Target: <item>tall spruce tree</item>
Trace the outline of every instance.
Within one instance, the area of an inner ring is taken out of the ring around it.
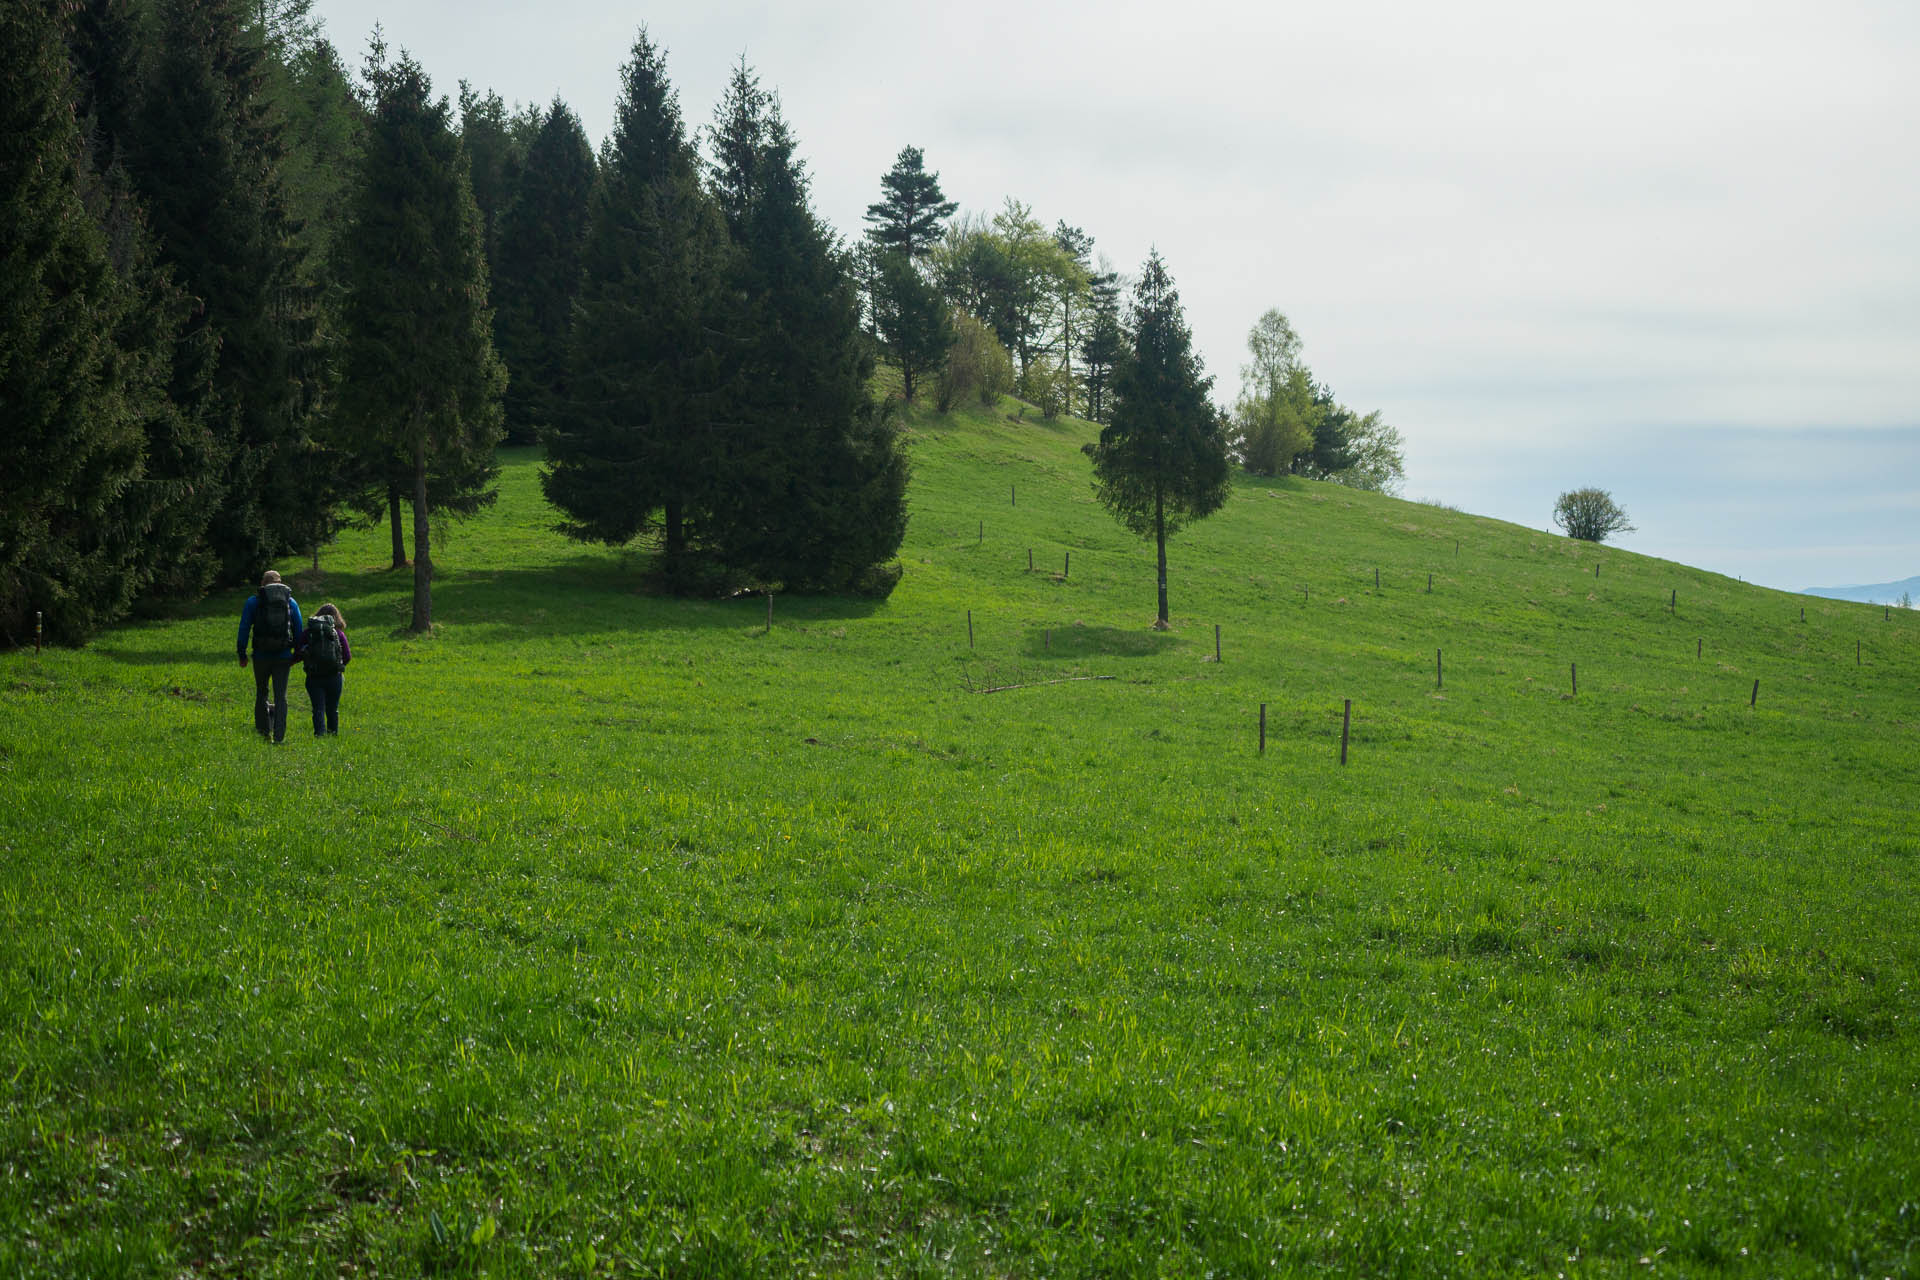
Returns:
[[[114,511],[96,525],[102,537],[118,539],[137,551],[140,604],[150,608],[198,599],[217,569],[206,543],[206,532],[221,499],[225,448],[194,410],[209,403],[217,343],[210,330],[192,323],[198,305],[162,263],[142,203],[123,162],[133,133],[140,94],[141,22],[136,0],[88,0],[74,12],[68,35],[74,73],[75,112],[90,150],[82,194],[103,232],[111,265],[132,296],[120,316],[115,338],[127,365],[127,399],[144,430],[142,475],[117,500]]]
[[[176,369],[175,403],[213,429],[224,457],[222,498],[207,533],[224,581],[250,581],[274,556],[312,541],[314,517],[306,416],[318,371],[314,293],[303,280],[302,257],[281,182],[282,128],[266,94],[265,54],[258,36],[245,31],[242,0],[161,0],[157,11],[158,45],[124,153],[165,262],[180,285],[201,304],[186,330],[188,342],[215,344],[208,397],[196,404]]]
[[[101,229],[87,211],[77,186],[84,149],[73,116],[74,93],[60,21],[47,5],[9,3],[0,13],[0,222],[0,405],[0,644],[20,644],[32,639],[35,613],[43,613],[50,637],[74,644],[124,610],[138,581],[115,538],[100,537],[96,529],[139,475],[143,442],[137,411],[127,402],[127,372],[115,333],[130,297],[112,269]]]
[[[712,132],[714,185],[738,246],[733,294],[746,301],[732,431],[716,483],[713,539],[725,566],[757,582],[801,590],[842,590],[856,587],[869,570],[895,553],[905,533],[907,465],[890,412],[867,391],[873,362],[860,328],[858,299],[846,255],[810,207],[806,176],[777,103],[741,63],[730,82]]]
[[[368,445],[407,468],[410,479],[414,549],[413,631],[431,628],[430,480],[435,473],[456,477],[487,474],[499,430],[504,372],[492,348],[482,224],[471,191],[467,160],[453,131],[447,101],[432,98],[430,82],[417,64],[404,54],[396,64],[376,60],[368,69],[374,100],[351,224],[342,252],[344,344],[340,413]]]
[[[642,28],[625,63],[612,138],[604,150],[590,206],[571,341],[572,400],[548,438],[548,464],[542,478],[547,497],[566,515],[562,530],[578,539],[624,546],[659,517],[668,578],[691,587],[689,556],[704,542],[715,475],[726,463],[720,435],[730,410],[737,352],[728,332],[738,329],[737,306],[728,296],[733,251],[719,206],[701,186],[698,164],[660,51]]]
[[[1231,471],[1224,424],[1208,398],[1213,380],[1203,373],[1173,282],[1156,250],[1144,265],[1132,297],[1128,346],[1115,373],[1113,416],[1093,450],[1095,489],[1100,500],[1133,534],[1155,538],[1158,566],[1158,610],[1155,628],[1169,627],[1166,538],[1186,524],[1217,511],[1229,494]]]
[[[957,211],[958,203],[945,199],[936,174],[925,171],[923,151],[918,147],[906,146],[899,152],[893,167],[882,178],[883,198],[867,208],[864,218],[868,225],[867,238],[882,249],[900,252],[915,264],[929,255],[943,233],[945,222]]]
[[[496,347],[510,374],[505,403],[505,431],[510,443],[531,444],[555,421],[568,396],[566,346],[580,280],[582,246],[594,173],[594,155],[579,120],[562,100],[554,99],[520,169],[514,196],[500,224],[498,248],[493,261]]]

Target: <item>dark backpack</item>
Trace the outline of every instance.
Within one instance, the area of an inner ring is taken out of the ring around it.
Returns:
[[[256,655],[283,653],[292,647],[295,639],[291,590],[284,583],[265,584],[258,590],[253,621],[253,646]]]
[[[340,674],[344,669],[344,650],[341,637],[332,615],[318,614],[311,620],[304,658],[304,668],[309,675],[328,676]]]

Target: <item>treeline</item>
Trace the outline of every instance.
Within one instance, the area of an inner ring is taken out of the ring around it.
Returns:
[[[0,588],[0,645],[24,643],[42,612],[50,639],[73,644],[127,613],[164,610],[324,547],[344,525],[387,523],[394,569],[413,569],[415,629],[431,625],[432,524],[491,504],[498,441],[545,445],[544,487],[570,537],[616,545],[657,540],[664,586],[702,594],[750,586],[884,593],[904,530],[907,468],[890,402],[871,393],[878,358],[896,366],[903,399],[930,395],[940,409],[1014,392],[1041,411],[1114,423],[1117,378],[1143,323],[1089,234],[1010,199],[993,216],[959,215],[916,147],[902,148],[856,244],[844,245],[811,208],[807,175],[777,98],[740,64],[706,129],[692,130],[644,28],[621,71],[614,132],[596,152],[567,103],[515,107],[462,81],[451,105],[409,56],[390,57],[377,30],[362,64],[350,71],[303,0],[62,0],[2,7],[0,138]],[[1393,429],[1343,408],[1305,369],[1283,316],[1262,320],[1239,404],[1212,412],[1242,465],[1390,488],[1401,466]]]
[[[701,153],[685,130],[659,55],[642,32],[622,76],[619,124],[597,158],[566,104],[519,110],[462,85],[456,112],[408,56],[390,57],[377,31],[363,65],[351,73],[300,0],[70,0],[0,6],[0,245],[0,645],[29,641],[37,613],[54,642],[75,643],[131,611],[159,610],[256,577],[289,554],[315,554],[348,521],[390,523],[394,566],[414,568],[414,628],[431,624],[431,520],[469,514],[492,502],[499,439],[548,443],[547,488],[574,536],[618,543],[658,527],[673,584],[703,591],[743,584],[880,591],[904,530],[906,467],[892,418],[867,390],[874,365],[851,259],[810,207],[805,173],[775,98],[740,66]]]
[[[1104,258],[1095,261],[1093,240],[1084,230],[1061,221],[1049,232],[1028,206],[1010,197],[994,216],[956,215],[918,148],[907,147],[882,179],[882,199],[867,209],[868,232],[856,255],[874,335],[887,358],[899,369],[906,400],[930,383],[942,412],[971,392],[988,401],[1010,391],[1034,405],[1046,419],[1066,412],[1106,425],[1114,418],[1114,377],[1144,318],[1120,303],[1124,281]],[[1270,309],[1252,329],[1240,395],[1226,417],[1230,449],[1245,470],[1259,475],[1296,474],[1377,490],[1396,491],[1404,472],[1403,439],[1376,411],[1363,415],[1341,404],[1301,359],[1301,342],[1282,312]]]

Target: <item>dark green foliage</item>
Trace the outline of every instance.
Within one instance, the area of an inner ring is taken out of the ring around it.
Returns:
[[[1203,373],[1172,281],[1156,251],[1147,259],[1133,293],[1129,345],[1115,373],[1113,415],[1093,451],[1095,485],[1100,501],[1134,534],[1154,537],[1158,554],[1158,628],[1169,622],[1165,542],[1170,533],[1219,509],[1231,489],[1225,424],[1208,399],[1213,380]]]
[[[1091,314],[1081,334],[1080,353],[1083,363],[1087,417],[1093,422],[1106,423],[1111,417],[1111,376],[1125,349],[1125,336],[1121,325],[1117,273],[1103,272],[1090,276]]]
[[[957,210],[957,203],[945,199],[936,174],[925,171],[923,153],[919,147],[902,147],[891,170],[882,177],[883,199],[869,206],[864,216],[868,225],[867,238],[879,248],[901,253],[914,263],[928,255],[941,235],[945,221]]]
[[[874,319],[884,350],[901,368],[904,400],[913,401],[917,377],[938,367],[954,339],[949,309],[940,293],[905,252],[890,249],[880,254],[874,293]]]
[[[810,207],[804,172],[777,106],[743,65],[735,72],[714,130],[716,184],[737,245],[734,296],[745,299],[734,407],[735,420],[715,483],[713,544],[724,564],[753,581],[803,590],[849,589],[868,567],[893,555],[905,533],[907,468],[895,422],[867,391],[873,361],[860,330],[858,301],[845,256]]]
[[[333,45],[317,38],[289,48],[272,86],[276,103],[284,119],[287,145],[282,170],[289,208],[309,279],[322,278],[347,217],[350,182],[357,167],[362,112],[346,69]]]
[[[573,538],[623,546],[661,517],[668,573],[677,583],[690,584],[688,554],[701,540],[717,470],[726,461],[718,435],[728,414],[734,354],[722,334],[738,324],[726,295],[732,250],[718,205],[706,194],[661,53],[641,30],[625,67],[613,134],[592,196],[571,345],[574,395],[568,411],[549,434],[544,491],[566,517],[562,527]]]
[[[430,478],[435,475],[481,485],[491,478],[505,374],[492,348],[481,220],[470,189],[467,160],[450,125],[447,101],[432,99],[429,81],[410,57],[388,65],[377,56],[367,72],[375,97],[350,232],[342,247],[344,352],[340,416],[368,454],[390,459],[394,484],[403,465],[410,478],[414,528],[413,630],[431,627]]]
[[[271,558],[314,539],[305,414],[318,375],[313,292],[303,284],[302,258],[280,177],[282,132],[266,92],[266,59],[258,38],[245,33],[239,0],[162,0],[157,13],[158,45],[137,114],[122,148],[161,252],[180,286],[200,302],[184,338],[216,352],[204,398],[194,400],[199,372],[175,370],[174,399],[184,413],[209,424],[223,460],[222,499],[207,534],[224,580],[250,580]]]
[[[462,144],[469,161],[472,192],[483,223],[483,237],[490,264],[496,257],[500,224],[511,202],[526,151],[524,132],[498,92],[490,91],[482,96],[463,80],[459,83],[458,101]]]
[[[44,612],[49,636],[71,644],[123,612],[139,579],[120,540],[100,532],[124,492],[139,476],[142,442],[139,418],[126,395],[130,374],[115,340],[129,297],[111,267],[103,234],[81,201],[78,186],[82,144],[71,113],[72,92],[62,29],[45,6],[12,4],[0,13],[0,233],[0,502],[0,644],[30,641],[36,612]]]
[[[523,444],[536,442],[543,429],[557,421],[568,392],[566,345],[580,279],[582,247],[594,174],[593,154],[580,122],[562,100],[553,101],[521,167],[513,199],[501,221],[493,272],[497,349],[510,374],[504,409],[507,441]]]

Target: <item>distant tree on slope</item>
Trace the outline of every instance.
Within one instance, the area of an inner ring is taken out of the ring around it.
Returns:
[[[1101,502],[1133,533],[1155,539],[1158,562],[1158,609],[1155,628],[1169,627],[1166,538],[1180,528],[1221,508],[1230,492],[1230,465],[1224,425],[1208,398],[1213,380],[1204,373],[1172,281],[1156,251],[1148,259],[1135,286],[1131,307],[1128,346],[1115,373],[1112,420],[1092,448],[1096,491]]]
[[[1562,493],[1556,501],[1552,520],[1571,538],[1601,543],[1614,533],[1634,531],[1627,512],[1616,504],[1607,490],[1589,487]]]
[[[925,171],[923,153],[919,147],[902,147],[891,170],[882,177],[883,199],[869,206],[864,216],[868,225],[867,238],[880,249],[898,251],[915,263],[928,256],[940,238],[946,221],[957,210],[957,203],[945,199],[936,174]]]

